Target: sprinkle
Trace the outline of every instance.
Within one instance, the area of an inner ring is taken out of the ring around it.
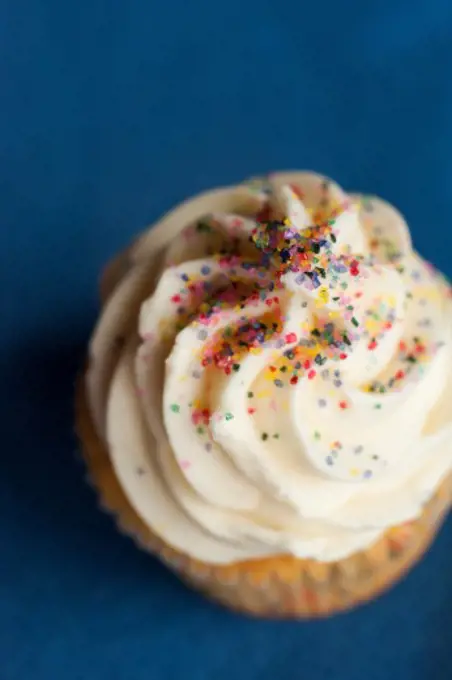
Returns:
[[[232,420],[234,416],[233,415],[232,413],[228,412],[225,415],[225,420],[228,421]]]
[[[250,390],[247,394],[248,398],[252,398],[254,397],[254,393],[251,391]]]
[[[339,407],[343,410],[347,409],[348,407],[348,405],[346,401],[340,401],[339,403]]]
[[[181,460],[180,463],[180,467],[184,470],[188,469],[191,465],[190,461],[186,460]]]
[[[265,432],[263,432],[261,436],[261,438],[264,442],[265,441],[268,439],[268,434]]]
[[[357,326],[358,328],[359,324],[358,320],[354,317],[352,317],[351,321],[356,328]]]
[[[180,405],[175,403],[171,404],[170,408],[173,413],[179,413],[180,411]]]
[[[323,398],[318,400],[318,405],[321,409],[322,408],[326,407],[327,403],[325,399],[324,400]]]
[[[316,371],[314,370],[310,370],[308,373],[308,379],[311,380],[316,376]]]

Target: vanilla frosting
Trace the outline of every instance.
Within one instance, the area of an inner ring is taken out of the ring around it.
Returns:
[[[416,518],[452,465],[452,411],[452,302],[448,283],[413,250],[406,222],[394,208],[378,198],[345,194],[334,182],[312,173],[277,173],[267,178],[204,194],[170,212],[110,265],[103,279],[105,304],[91,342],[87,392],[94,424],[109,451],[114,470],[132,506],[147,525],[173,547],[202,561],[222,564],[283,553],[330,562],[371,545],[389,527]]]

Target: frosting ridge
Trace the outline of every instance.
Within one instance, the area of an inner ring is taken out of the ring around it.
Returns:
[[[448,449],[452,421],[446,409],[451,390],[451,301],[449,284],[413,250],[407,224],[396,210],[380,199],[345,194],[334,182],[313,173],[278,173],[263,180],[206,194],[178,208],[131,246],[109,278],[106,303],[91,343],[87,388],[93,419],[108,448],[119,479],[132,505],[153,530],[176,548],[206,562],[224,563],[282,553],[331,561],[368,546],[390,526],[415,518],[452,466],[452,453]]]

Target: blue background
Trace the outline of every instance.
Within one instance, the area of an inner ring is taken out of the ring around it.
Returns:
[[[408,217],[417,246],[451,276],[452,138],[452,4],[447,0],[408,0],[293,2],[281,0],[163,0],[0,0],[0,256],[2,435],[0,465],[0,680],[166,679],[242,679],[450,679],[452,675],[452,585],[451,568],[452,525],[449,521],[426,559],[401,585],[372,605],[332,620],[309,623],[255,622],[223,611],[188,590],[151,558],[116,533],[111,520],[97,511],[94,495],[84,482],[72,429],[72,383],[97,311],[96,282],[101,264],[132,235],[178,201],[198,191],[270,169],[311,168],[333,176],[347,188],[375,192],[396,203]]]

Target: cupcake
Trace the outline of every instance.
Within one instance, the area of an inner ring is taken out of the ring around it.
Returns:
[[[450,285],[413,250],[407,225],[398,211],[377,197],[345,194],[336,183],[310,172],[277,173],[239,186],[207,192],[169,212],[107,267],[100,284],[103,307],[89,347],[89,359],[77,393],[77,426],[90,475],[104,507],[113,513],[120,528],[197,589],[229,607],[260,616],[301,617],[331,614],[372,598],[400,577],[425,551],[449,508],[451,495],[452,306]]]

